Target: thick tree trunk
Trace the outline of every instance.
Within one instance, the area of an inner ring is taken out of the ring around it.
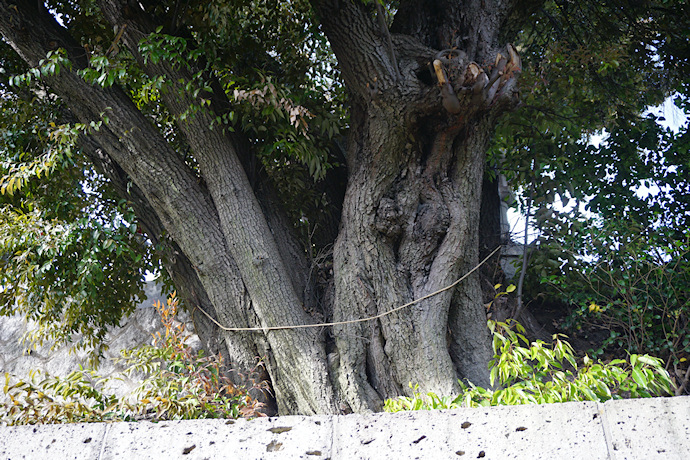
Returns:
[[[336,280],[335,321],[341,321],[380,314],[446,287],[478,263],[478,225],[484,158],[491,127],[482,119],[460,129],[450,126],[440,132],[419,130],[414,136],[419,140],[411,144],[409,133],[398,121],[402,115],[393,110],[389,113],[372,105],[354,127],[354,150],[349,154],[358,158],[352,171],[343,211],[341,232],[334,250],[334,267]],[[444,394],[456,393],[458,375],[481,385],[488,385],[489,339],[478,276],[472,276],[453,289],[446,291],[374,322],[336,327],[334,332],[341,365],[337,378],[354,410],[377,409],[381,399],[408,392],[408,384],[420,384],[424,390]]]
[[[410,392],[409,383],[445,396],[458,390],[458,377],[483,385],[488,384],[489,338],[478,275],[474,273],[457,286],[375,320],[334,326],[328,338],[320,327],[268,331],[271,326],[314,324],[323,315],[340,323],[378,315],[445,288],[478,264],[480,212],[485,155],[496,118],[515,104],[515,80],[520,69],[515,49],[498,47],[498,33],[511,5],[499,1],[486,8],[480,0],[467,2],[465,10],[456,12],[457,2],[421,2],[419,15],[409,2],[401,2],[392,37],[376,18],[372,2],[313,1],[339,61],[351,98],[351,128],[347,154],[348,184],[342,207],[341,227],[333,251],[333,283],[336,293],[317,315],[307,314],[314,307],[302,295],[311,288],[303,252],[297,250],[291,230],[272,200],[248,180],[244,159],[251,154],[237,137],[209,129],[214,115],[203,110],[177,124],[197,162],[198,171],[192,169],[119,88],[99,88],[85,82],[76,71],[87,66],[84,52],[44,9],[29,1],[16,5],[0,0],[0,33],[29,64],[36,66],[49,49],[65,48],[73,66],[45,79],[82,123],[110,119],[90,135],[92,157],[123,195],[135,202],[134,208],[153,240],[164,231],[173,239],[171,273],[186,301],[227,328],[262,327],[262,331],[247,332],[223,330],[205,316],[194,315],[209,348],[223,347],[233,365],[241,370],[253,367],[257,357],[264,357],[280,413],[335,413],[347,407],[357,411],[379,410],[383,399]],[[200,102],[183,90],[191,73],[164,63],[155,64],[140,57],[137,42],[153,29],[136,2],[104,0],[99,3],[106,19],[124,30],[121,39],[150,76],[164,76],[171,85],[161,96],[171,114],[179,115]]]
[[[334,249],[335,295],[334,321],[379,315],[440,290],[474,268],[478,262],[480,212],[485,155],[497,116],[514,105],[514,81],[521,67],[513,48],[499,50],[496,41],[503,12],[497,2],[493,9],[469,2],[464,11],[452,13],[457,4],[448,3],[448,16],[437,15],[429,2],[401,3],[395,29],[408,35],[388,35],[388,30],[372,20],[373,11],[355,2],[316,2],[351,95],[351,130],[348,155],[349,181],[343,207],[341,230]],[[354,411],[379,410],[381,399],[411,392],[410,384],[438,394],[454,394],[460,377],[479,385],[489,385],[487,364],[492,354],[478,273],[472,275],[457,286],[371,322],[341,325],[333,328],[339,365],[337,371],[338,389]],[[464,43],[451,41],[455,34],[466,37]],[[441,52],[430,47],[449,48]]]

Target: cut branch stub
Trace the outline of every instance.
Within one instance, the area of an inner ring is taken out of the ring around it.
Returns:
[[[522,68],[521,59],[516,49],[511,44],[507,44],[507,48],[510,56],[509,65],[506,72],[521,72]]]
[[[465,68],[466,55],[463,51],[452,49],[443,50],[437,53],[433,62],[433,73],[438,83],[444,109],[451,114],[461,113],[463,105],[457,95],[470,95],[469,101],[472,106],[478,108],[492,106],[499,98],[504,99],[510,94],[511,98],[516,92],[509,88],[515,88],[515,80],[522,70],[521,58],[513,45],[507,44],[505,54],[497,53],[493,66],[485,70],[475,62],[469,62]]]
[[[450,83],[447,79],[440,59],[435,59],[433,63],[434,69],[440,88],[443,106],[450,114],[458,114],[461,110],[460,103]]]

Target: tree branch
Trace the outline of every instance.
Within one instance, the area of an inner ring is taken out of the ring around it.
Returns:
[[[53,43],[67,50],[73,68],[63,67],[58,74],[43,77],[50,87],[67,105],[76,118],[87,125],[93,121],[103,121],[101,127],[88,133],[95,143],[131,178],[155,212],[162,225],[178,244],[204,283],[208,293],[229,305],[243,297],[245,292],[235,265],[228,256],[218,216],[209,196],[182,157],[173,150],[158,131],[138,110],[119,87],[99,88],[84,81],[76,72],[80,67],[80,48],[47,11],[38,11],[30,1],[11,6],[6,0],[0,0],[0,9],[8,13],[0,23],[0,32],[8,43],[31,65],[35,66],[47,53],[46,45]],[[252,361],[256,352],[250,343],[238,337],[235,344],[235,358]],[[227,321],[247,325],[245,314],[227,306]],[[145,212],[140,217],[147,220]]]
[[[215,116],[222,115],[230,109],[230,104],[217,81],[210,75],[206,75],[215,91],[211,94],[202,92],[203,97],[218,101],[206,109],[201,95],[195,99],[186,86],[192,82],[192,71],[180,66],[172,66],[166,62],[154,63],[142,55],[139,49],[140,41],[155,31],[155,22],[142,10],[137,10],[134,14],[124,15],[122,6],[127,0],[101,0],[99,4],[108,22],[126,30],[123,36],[123,42],[147,74],[152,78],[164,75],[169,86],[161,95],[164,103],[176,120],[180,132],[184,134],[200,167],[202,175],[209,186],[215,205],[221,208],[225,202],[224,191],[237,187],[248,179],[248,171],[253,163],[248,159],[253,158],[249,142],[243,142],[239,134],[224,132],[220,129],[210,130]],[[255,208],[255,212],[266,217],[273,234],[282,241],[277,248],[284,262],[290,263],[294,269],[288,272],[293,286],[297,292],[304,292],[308,269],[308,264],[291,225],[287,221],[265,173],[255,174],[256,181],[248,186],[246,202],[260,200],[262,210]],[[202,107],[190,117],[182,117],[192,107]],[[214,189],[213,184],[220,180],[227,181]],[[190,62],[188,67],[193,68],[195,63]],[[232,157],[241,161],[229,161]]]
[[[382,90],[397,83],[399,72],[395,55],[395,50],[391,48],[390,37],[387,30],[383,33],[374,17],[376,9],[359,1],[317,0],[312,0],[311,3],[319,18],[324,31],[338,60],[344,78],[348,87],[366,99],[370,98],[370,86],[376,82],[378,89]]]

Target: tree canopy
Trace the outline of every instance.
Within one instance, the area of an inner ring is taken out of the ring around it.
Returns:
[[[538,211],[536,220],[548,242],[557,246],[580,236],[586,218],[557,210],[573,199],[603,220],[623,219],[665,236],[658,244],[681,239],[690,221],[690,162],[688,124],[670,130],[649,109],[670,98],[688,115],[690,19],[686,2],[673,0],[596,2],[513,0],[482,2],[343,0],[260,0],[202,1],[52,0],[38,3],[0,1],[0,157],[0,313],[21,313],[40,322],[47,337],[69,342],[78,333],[81,347],[98,349],[106,329],[133,310],[147,271],[158,273],[179,291],[188,308],[208,312],[194,318],[208,349],[228,354],[233,364],[252,368],[254,357],[263,357],[281,412],[325,412],[376,409],[384,398],[407,392],[409,380],[439,392],[456,390],[458,376],[485,384],[489,345],[483,308],[500,276],[490,271],[407,311],[368,323],[296,332],[237,332],[217,327],[265,327],[350,320],[379,314],[444,287],[474,267],[502,241],[496,183],[499,173]],[[544,280],[578,261],[552,252],[534,260]],[[606,133],[598,146],[590,141],[594,133]],[[642,185],[659,193],[639,194]]]

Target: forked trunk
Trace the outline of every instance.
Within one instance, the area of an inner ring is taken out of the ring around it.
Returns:
[[[492,355],[478,273],[472,273],[454,288],[443,290],[478,265],[480,209],[486,152],[497,117],[516,104],[515,80],[520,71],[520,60],[513,46],[497,46],[499,11],[469,2],[464,11],[439,17],[424,9],[435,8],[425,2],[417,12],[402,5],[393,28],[403,33],[390,35],[386,27],[381,25],[382,9],[377,9],[378,22],[371,21],[372,10],[349,2],[334,2],[321,10],[323,22],[351,94],[351,130],[347,160],[349,176],[339,235],[334,248],[335,303],[333,320],[346,323],[334,327],[337,366],[337,388],[354,411],[378,410],[382,398],[411,393],[411,384],[440,395],[457,394],[459,377],[478,385],[489,385],[488,361]],[[368,322],[347,323],[349,320],[384,315]],[[424,299],[404,308],[397,308],[418,299]]]
[[[347,156],[348,180],[339,232],[333,251],[333,295],[319,305],[304,294],[314,288],[303,254],[296,251],[295,238],[272,199],[247,177],[248,142],[210,129],[215,110],[228,109],[223,93],[215,94],[212,107],[189,118],[178,116],[178,129],[193,153],[197,168],[192,169],[119,87],[101,88],[84,81],[77,72],[89,65],[84,51],[43,7],[27,1],[16,4],[1,0],[0,33],[29,64],[36,66],[49,49],[63,48],[72,65],[44,78],[80,122],[104,121],[85,143],[89,155],[133,208],[154,240],[165,232],[171,239],[171,271],[209,349],[223,349],[234,366],[249,367],[263,356],[280,413],[333,413],[342,410],[379,410],[384,399],[410,392],[409,383],[444,396],[456,392],[460,377],[482,386],[488,384],[489,338],[477,271],[451,289],[444,289],[478,265],[480,211],[485,154],[497,116],[515,106],[519,58],[513,48],[497,46],[498,30],[512,3],[475,1],[446,4],[448,11],[439,15],[434,2],[421,2],[419,11],[402,1],[393,29],[400,33],[389,34],[381,9],[364,2],[326,0],[313,2],[339,62],[350,96],[351,122]],[[104,18],[120,28],[122,40],[144,71],[172,82],[160,98],[172,115],[182,115],[191,106],[204,104],[184,90],[191,72],[165,63],[155,64],[139,55],[138,41],[155,28],[138,2],[100,0]],[[269,329],[273,326],[316,324],[327,318],[341,323],[331,328]],[[209,317],[227,328],[259,327],[253,332],[221,330]],[[374,320],[349,322],[379,315]]]

